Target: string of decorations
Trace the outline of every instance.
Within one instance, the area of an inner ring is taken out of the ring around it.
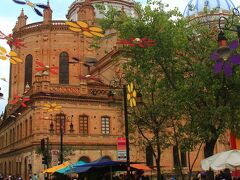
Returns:
[[[47,5],[40,3],[32,3],[31,1],[27,0],[21,0],[23,1],[19,0],[13,0],[13,2],[14,2],[21,5],[26,5],[32,8],[37,15],[42,16],[43,16],[43,13],[37,8],[45,9],[49,8],[48,5]]]

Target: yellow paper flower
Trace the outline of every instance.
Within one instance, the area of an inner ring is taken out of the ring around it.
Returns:
[[[135,107],[136,105],[136,96],[137,94],[135,90],[134,89],[133,83],[130,83],[128,86],[128,90],[127,99],[129,100],[130,104],[131,107]]]
[[[10,63],[15,64],[19,63],[17,62],[21,63],[22,61],[21,59],[17,57],[17,53],[13,52],[15,51],[11,51],[8,53],[7,54],[7,50],[3,47],[0,46],[0,59],[5,60],[9,59]]]
[[[62,109],[62,106],[55,103],[50,104],[52,103],[47,103],[45,104],[44,104],[42,109],[45,110],[47,110],[49,112],[57,111]]]
[[[73,22],[67,21],[66,20],[66,25],[68,25],[70,30],[76,32],[82,32],[86,37],[90,37],[91,38],[95,36],[102,37],[104,37],[103,30],[101,28],[97,27],[88,27],[90,26],[86,23],[82,21]]]

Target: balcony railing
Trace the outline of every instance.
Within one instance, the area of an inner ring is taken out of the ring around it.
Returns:
[[[48,24],[43,24],[43,22],[38,22],[34,23],[21,27],[19,31],[14,32],[14,35],[17,36],[21,34],[37,31],[39,31],[41,29],[50,29],[63,30],[67,30],[68,28],[68,27],[65,23],[65,21],[61,20],[56,20],[52,21]]]

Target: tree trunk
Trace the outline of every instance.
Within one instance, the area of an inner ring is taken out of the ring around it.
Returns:
[[[161,175],[160,162],[160,158],[159,157],[157,158],[156,159],[157,173],[157,180],[161,180]]]
[[[214,151],[214,148],[218,138],[212,138],[206,142],[204,149],[204,158],[206,158],[212,156]],[[210,171],[207,171],[206,175],[206,179],[209,180],[214,180],[214,174],[212,170],[208,170]]]
[[[218,138],[211,138],[211,139],[205,142],[204,153],[204,158],[207,158],[213,155],[214,149],[216,143]]]
[[[156,160],[157,170],[157,180],[161,180],[161,173],[160,162],[161,156],[160,141],[158,133],[156,136],[157,140],[157,156]]]

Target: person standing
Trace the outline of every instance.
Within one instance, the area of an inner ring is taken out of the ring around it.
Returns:
[[[34,176],[33,180],[38,180],[37,174],[35,173],[34,172]]]

